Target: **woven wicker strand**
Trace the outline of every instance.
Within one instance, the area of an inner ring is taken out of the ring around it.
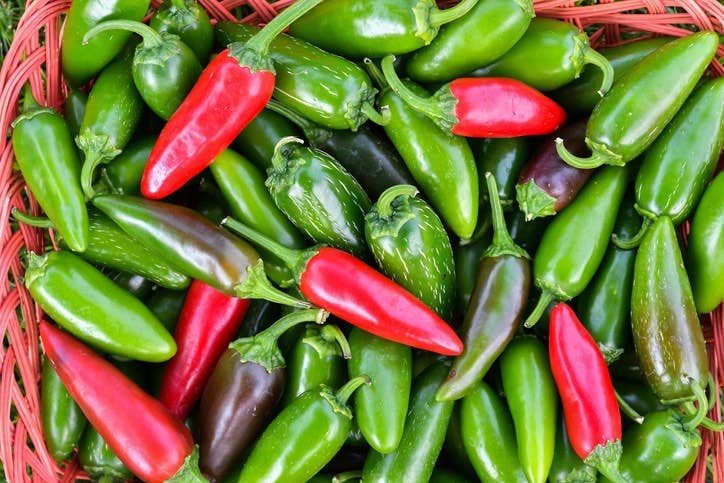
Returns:
[[[40,423],[39,380],[40,366],[37,324],[42,314],[22,284],[24,252],[43,250],[43,233],[27,226],[12,227],[9,213],[14,206],[32,213],[40,213],[37,204],[26,190],[20,174],[13,170],[14,159],[8,136],[0,140],[0,273],[7,273],[0,285],[0,333],[4,337],[0,352],[0,455],[6,480],[11,483],[40,482],[68,482],[87,478],[74,459],[62,469],[50,456],[44,443]],[[680,36],[690,33],[683,25],[724,33],[724,6],[717,0],[637,0],[603,1],[594,5],[577,6],[571,0],[535,0],[537,15],[563,19],[589,31],[594,47],[622,44],[627,33],[636,32]],[[63,16],[70,6],[70,0],[28,0],[25,13],[19,23],[13,43],[0,70],[0,129],[7,134],[18,111],[18,101],[23,85],[29,81],[36,98],[42,103],[62,111],[66,90],[62,82],[59,58],[59,45]],[[264,24],[295,0],[279,0],[270,4],[264,0],[199,0],[214,20],[235,20],[232,10],[245,5],[255,12],[241,21],[257,24]],[[711,459],[711,472],[714,482],[724,483],[724,434],[702,430],[703,442],[697,464],[687,478],[688,482],[703,483],[708,475],[707,460]],[[709,351],[711,371],[719,388],[724,384],[724,314],[721,306],[703,319]],[[722,403],[718,392],[710,418],[721,421]],[[724,66],[718,61],[711,64],[714,75],[724,75]],[[718,57],[724,57],[724,46],[719,46]],[[152,0],[153,8],[158,7],[160,0]]]

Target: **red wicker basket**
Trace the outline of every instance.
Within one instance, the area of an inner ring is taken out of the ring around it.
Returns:
[[[36,98],[42,103],[63,111],[66,90],[60,70],[59,45],[64,16],[72,0],[27,0],[26,10],[17,28],[14,40],[0,71],[0,128],[7,134],[0,141],[0,272],[6,274],[0,287],[0,334],[4,335],[0,358],[0,455],[5,477],[10,483],[74,481],[87,478],[74,461],[62,468],[50,457],[44,442],[40,424],[39,383],[40,353],[37,324],[42,314],[23,286],[23,256],[26,251],[43,251],[43,234],[38,229],[10,224],[10,210],[15,207],[34,213],[39,211],[37,204],[25,189],[23,179],[13,167],[14,159],[8,134],[10,124],[17,114],[20,89],[29,80]],[[565,0],[534,0],[537,15],[563,19],[588,30],[593,46],[612,46],[623,42],[629,32],[645,32],[675,36],[687,35],[692,27],[724,33],[724,5],[718,0],[624,0],[595,3]],[[253,13],[240,21],[263,24],[295,0],[281,0],[271,3],[264,0],[199,0],[214,20],[235,19],[231,11],[245,4]],[[692,482],[704,482],[709,478],[716,482],[724,482],[724,433],[716,434],[703,430],[703,443],[697,464],[686,480]],[[703,319],[709,349],[711,370],[720,389],[724,384],[724,315],[721,306]],[[720,46],[717,61],[711,65],[714,75],[724,75],[724,46]],[[722,415],[721,402],[718,395],[711,417],[720,422]],[[161,1],[153,0],[153,8]]]

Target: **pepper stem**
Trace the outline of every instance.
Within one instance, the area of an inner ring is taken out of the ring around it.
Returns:
[[[707,395],[696,380],[688,376],[684,376],[685,381],[688,383],[695,397],[695,401],[698,402],[698,407],[694,407],[693,402],[689,404],[685,405],[685,409],[690,417],[690,419],[682,424],[689,431],[693,431],[707,419],[706,417],[709,407]]]
[[[21,109],[21,113],[24,114],[42,107],[38,102],[33,94],[30,82],[26,82],[23,88],[23,95]]]
[[[33,227],[45,229],[53,229],[55,228],[52,222],[48,218],[42,217],[38,217],[24,213],[14,206],[11,211],[12,217],[19,222]]]
[[[400,196],[415,197],[419,192],[417,188],[411,185],[395,185],[386,189],[380,196],[376,204],[378,214],[382,218],[388,218],[392,213],[392,203],[396,198]]]
[[[504,255],[510,255],[519,258],[530,258],[525,250],[515,244],[508,231],[500,201],[497,183],[494,176],[491,172],[486,172],[485,176],[492,213],[493,233],[493,240],[491,246],[487,248],[483,255],[485,257],[496,257]]]
[[[178,9],[186,9],[186,0],[170,0],[171,5]]]
[[[623,399],[617,390],[614,390],[615,395],[620,409],[627,417],[638,424],[640,424],[644,421],[644,417],[640,414]]]
[[[261,299],[284,305],[301,308],[309,308],[313,306],[310,303],[294,297],[274,287],[269,280],[264,269],[264,261],[260,259],[256,264],[247,268],[247,278],[241,283],[234,286],[233,289],[236,296],[240,298],[253,299]]]
[[[621,239],[615,232],[612,236],[612,243],[617,247],[623,250],[630,250],[635,248],[639,246],[645,235],[653,222],[651,218],[644,217],[641,227],[637,233],[631,238],[627,240]]]
[[[388,106],[382,106],[379,112],[375,109],[373,105],[365,101],[360,107],[360,111],[367,116],[369,120],[381,126],[385,126],[389,123],[391,116]]]
[[[325,325],[321,330],[321,335],[324,340],[329,341],[336,341],[342,351],[342,355],[344,359],[351,359],[351,349],[347,340],[344,334],[338,326],[334,325]]]
[[[430,12],[429,21],[431,26],[437,27],[453,21],[463,16],[473,8],[478,2],[478,0],[463,0],[454,6],[446,9],[441,9],[435,8]]]
[[[550,291],[544,289],[534,309],[525,321],[524,325],[526,328],[530,328],[534,326],[539,320],[548,306],[555,298],[554,294]]]
[[[294,110],[274,99],[270,99],[266,107],[287,119],[300,128],[306,133],[306,132],[314,127],[313,123]]]
[[[357,389],[363,385],[367,385],[371,384],[371,380],[369,376],[364,374],[354,378],[350,380],[336,392],[336,399],[342,404],[347,404],[347,402],[351,396]]]
[[[286,247],[235,219],[230,217],[226,217],[219,222],[222,226],[226,227],[231,231],[250,241],[267,249],[280,259],[292,270],[297,265],[302,255],[302,251]]]
[[[584,51],[583,62],[586,64],[592,64],[598,67],[602,71],[603,77],[600,88],[597,92],[602,97],[609,91],[614,79],[614,71],[612,66],[608,60],[601,54],[588,46]]]
[[[627,479],[621,475],[619,466],[622,453],[622,447],[620,439],[613,441],[607,441],[604,445],[599,444],[594,449],[585,459],[584,463],[598,469],[600,473],[613,483],[629,483]]]
[[[276,37],[289,27],[292,23],[323,1],[321,0],[298,0],[279,14],[267,24],[245,44],[247,50],[252,50],[261,56],[266,55],[270,44],[273,40]]]
[[[272,166],[275,168],[281,168],[289,157],[291,156],[291,152],[295,146],[290,146],[292,143],[302,145],[304,145],[304,141],[298,137],[292,136],[288,136],[281,139],[276,143],[271,161]]]
[[[358,479],[362,479],[362,471],[357,470],[355,471],[350,471],[342,473],[335,475],[332,479],[332,483],[343,483],[351,480]]]
[[[208,481],[201,473],[198,465],[199,455],[198,445],[195,445],[194,450],[186,458],[183,464],[176,474],[164,483],[208,483]]]
[[[80,179],[82,188],[87,200],[91,199],[95,196],[95,192],[93,188],[93,180],[95,171],[98,166],[106,163],[120,154],[121,150],[116,148],[113,144],[109,136],[104,134],[96,134],[90,131],[87,131],[76,137],[75,141],[77,145],[85,155],[85,159],[82,166]]]
[[[149,26],[140,22],[129,20],[110,20],[99,23],[88,31],[81,42],[86,45],[90,39],[99,33],[110,30],[120,30],[129,31],[137,34],[142,37],[143,46],[149,49],[156,48],[163,44],[163,37],[155,30]]]
[[[388,83],[379,67],[376,65],[372,59],[366,57],[362,60],[368,72],[373,81],[377,84],[380,89],[383,89],[389,87]]]
[[[308,309],[292,312],[280,318],[268,328],[254,337],[255,339],[266,338],[276,340],[287,331],[293,327],[302,323],[313,322],[319,324],[323,324],[330,314],[323,309],[316,308],[314,309]]]

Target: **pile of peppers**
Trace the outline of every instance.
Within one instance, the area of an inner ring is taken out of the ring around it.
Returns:
[[[463,0],[443,10],[430,0],[298,0],[262,28],[229,21],[212,22],[196,0],[167,0],[149,17],[150,0],[72,0],[63,31],[60,60],[69,92],[63,113],[40,105],[27,86],[11,133],[16,162],[43,213],[12,212],[17,222],[47,229],[47,252],[27,254],[24,284],[45,315],[38,328],[42,345],[41,418],[48,451],[62,465],[75,458],[93,481],[200,482],[583,482],[676,483],[695,463],[702,442],[699,428],[724,431],[721,415],[708,416],[718,390],[709,371],[701,317],[724,300],[724,176],[717,172],[724,142],[724,80],[706,74],[720,41],[715,32],[697,32],[678,39],[644,36],[619,47],[594,51],[586,34],[566,22],[536,17],[531,0]],[[677,238],[677,228],[691,220],[687,246]]]

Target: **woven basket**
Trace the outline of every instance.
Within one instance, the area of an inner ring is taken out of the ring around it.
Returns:
[[[26,226],[13,227],[9,219],[12,207],[38,214],[38,205],[26,191],[22,177],[13,168],[14,161],[9,136],[0,140],[0,273],[6,273],[0,288],[0,333],[4,336],[0,357],[0,455],[6,480],[11,483],[30,482],[68,482],[87,478],[74,460],[61,469],[47,451],[40,426],[39,381],[40,365],[37,323],[42,314],[22,284],[23,268],[22,261],[25,251],[43,251],[43,232]],[[690,33],[685,26],[724,33],[724,6],[717,0],[625,0],[578,6],[574,2],[563,0],[535,0],[537,15],[567,20],[588,31],[594,47],[611,46],[624,42],[630,32],[637,32],[681,36]],[[41,103],[62,111],[66,92],[60,70],[59,45],[64,16],[70,5],[70,0],[27,0],[26,10],[17,28],[15,39],[0,70],[0,127],[6,134],[18,111],[18,99],[22,87],[29,80],[36,97]],[[214,20],[236,20],[231,11],[244,5],[253,13],[241,21],[258,24],[266,22],[295,0],[279,0],[271,4],[263,0],[199,0]],[[703,443],[697,464],[686,480],[692,482],[705,482],[708,471],[714,482],[724,482],[724,433],[713,434],[703,429]],[[715,312],[703,317],[712,373],[720,388],[724,383],[724,324],[721,306]],[[710,418],[721,420],[721,402],[718,397]],[[724,65],[720,61],[712,64],[714,75],[724,75]],[[718,57],[724,56],[724,47],[719,46]],[[153,8],[158,7],[160,0],[153,0]]]

